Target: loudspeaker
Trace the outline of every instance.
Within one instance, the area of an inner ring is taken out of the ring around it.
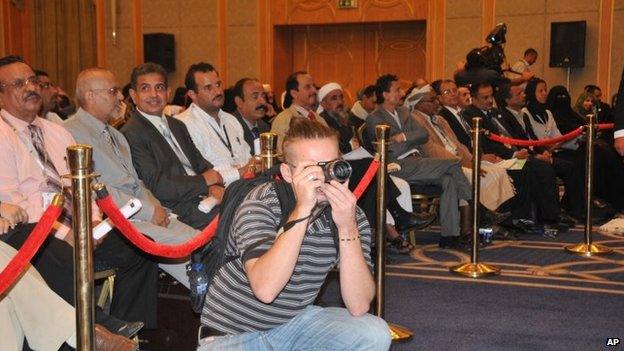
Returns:
[[[157,63],[163,66],[168,73],[175,71],[175,52],[174,35],[167,33],[151,33],[143,35],[144,43],[144,61]]]
[[[551,23],[550,57],[549,67],[574,67],[572,68],[584,67],[585,51],[586,21],[575,21],[573,22],[555,22]]]

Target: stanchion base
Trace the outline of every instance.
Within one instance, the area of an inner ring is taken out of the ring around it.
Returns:
[[[610,253],[612,250],[608,247],[596,244],[592,244],[580,243],[580,244],[565,246],[565,250],[570,253],[586,256],[590,256]]]
[[[413,338],[413,333],[408,329],[407,328],[400,325],[389,323],[388,324],[392,340],[392,342],[404,342],[409,340]]]
[[[450,271],[457,274],[475,278],[486,276],[495,275],[500,274],[500,268],[490,265],[482,263],[464,263],[466,264],[457,265],[450,268]]]

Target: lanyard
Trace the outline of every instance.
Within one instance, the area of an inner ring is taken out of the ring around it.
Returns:
[[[232,158],[234,158],[234,157],[231,144],[227,130],[224,124],[223,126],[223,130],[226,139],[224,140],[220,133],[218,132],[216,128],[213,127],[211,123],[207,123],[213,130],[218,137],[221,142],[229,151]]]

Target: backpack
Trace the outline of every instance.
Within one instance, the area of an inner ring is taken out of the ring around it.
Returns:
[[[227,263],[237,258],[239,256],[226,256],[225,252],[232,223],[235,214],[239,206],[251,190],[260,185],[269,182],[273,182],[277,193],[282,215],[282,220],[287,219],[294,208],[295,204],[294,195],[290,186],[281,180],[276,180],[276,177],[279,173],[279,164],[251,179],[240,179],[234,182],[227,187],[220,205],[219,220],[215,235],[199,254],[197,260],[203,264],[202,274],[205,276],[207,284],[206,292],[207,292],[214,277],[220,268]],[[197,313],[201,313],[205,298],[205,293],[191,301],[193,310]]]

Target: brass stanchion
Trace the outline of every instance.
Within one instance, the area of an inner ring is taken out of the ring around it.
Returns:
[[[92,147],[87,145],[75,145],[67,148],[68,161],[71,174],[73,201],[73,218],[75,277],[75,297],[77,350],[95,350],[94,335],[94,304],[93,261],[92,254],[93,248],[91,222],[91,179],[94,175],[92,173]]]
[[[596,127],[595,122],[595,115],[591,114],[586,115],[588,123],[586,129],[586,147],[585,194],[585,213],[586,217],[585,226],[585,242],[574,245],[569,245],[565,247],[565,250],[571,253],[587,256],[610,253],[612,250],[604,246],[592,243],[592,201],[593,189],[592,185],[593,179],[594,153],[594,140]]]
[[[277,158],[279,155],[276,150],[277,150],[277,134],[270,132],[260,133],[260,145],[262,150],[260,155],[261,161],[262,171],[269,169],[275,165],[277,161]]]
[[[386,209],[387,205],[386,194],[387,141],[389,130],[389,126],[385,125],[378,125],[376,128],[376,142],[377,152],[375,156],[380,163],[377,175],[377,199],[378,203],[376,215],[376,271],[376,296],[374,308],[376,316],[384,319],[385,309],[385,269],[386,217]],[[406,341],[412,338],[413,334],[409,329],[399,325],[388,323],[393,342],[394,341]]]
[[[473,159],[472,180],[473,200],[472,213],[473,217],[472,230],[472,241],[471,262],[454,266],[450,268],[451,272],[470,277],[475,278],[491,275],[495,275],[501,273],[498,267],[482,263],[479,263],[478,255],[479,233],[479,215],[478,211],[480,200],[480,185],[481,141],[481,118],[475,117],[473,120],[473,128],[472,132],[473,142]]]

